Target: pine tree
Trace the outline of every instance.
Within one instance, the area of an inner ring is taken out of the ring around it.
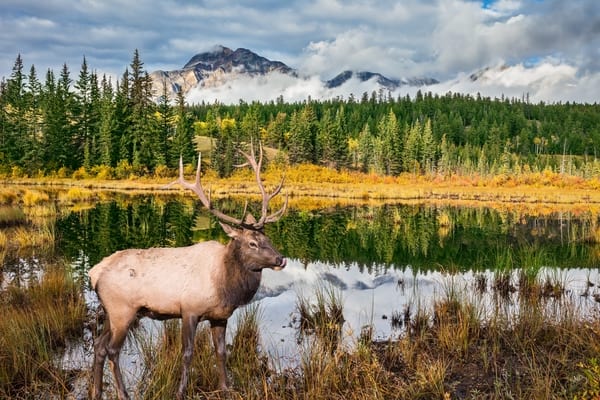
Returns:
[[[27,129],[25,121],[25,106],[24,102],[25,82],[25,78],[23,70],[23,61],[19,53],[16,59],[13,67],[11,76],[6,83],[6,87],[3,97],[3,105],[4,123],[2,135],[0,139],[0,152],[7,165],[23,166],[22,158],[24,147],[24,140],[27,134]]]
[[[131,165],[133,158],[133,141],[131,125],[132,115],[132,103],[130,99],[130,86],[129,71],[127,67],[120,81],[117,85],[117,91],[115,97],[115,102],[114,119],[116,136],[114,141],[117,145],[115,150],[118,150],[118,162]]]
[[[38,79],[35,67],[32,64],[27,80],[24,104],[25,108],[25,113],[26,135],[23,141],[24,146],[22,159],[24,164],[30,172],[35,172],[43,167],[43,163],[42,146],[41,142],[43,135],[43,118],[41,106],[41,84]]]
[[[362,172],[368,172],[373,162],[374,157],[373,150],[373,142],[369,123],[365,123],[365,124],[359,135],[359,155],[358,157],[359,167]]]
[[[153,113],[152,90],[152,83],[148,74],[143,68],[143,63],[140,58],[138,49],[136,49],[130,66],[131,70],[129,92],[129,97],[131,104],[131,117],[129,129],[132,143],[132,166],[140,172],[146,167],[154,168],[156,161],[155,154],[156,152],[156,135],[153,135],[153,127],[150,125],[152,121],[150,117]]]
[[[288,131],[288,127],[287,114],[283,112],[277,112],[275,118],[270,120],[266,130],[267,130],[267,134],[265,139],[265,143],[271,146],[280,149],[284,149],[286,142],[286,135]]]
[[[420,146],[420,137],[422,133],[421,123],[417,120],[410,128],[407,128],[407,132],[403,155],[403,160],[404,170],[410,172],[415,173],[419,172],[420,167],[419,163],[421,151]]]
[[[423,131],[421,137],[421,165],[425,173],[430,173],[434,172],[435,163],[436,143],[433,136],[431,124],[431,121],[428,117],[424,124]]]
[[[172,164],[176,163],[180,156],[183,157],[184,162],[191,163],[196,159],[197,154],[195,153],[192,141],[193,131],[191,118],[187,111],[185,100],[183,94],[180,90],[177,94],[176,115],[176,121],[177,121],[174,134],[172,138],[171,159]]]
[[[86,58],[84,57],[82,63],[79,77],[74,86],[77,91],[74,96],[76,109],[74,117],[76,121],[74,144],[77,153],[78,163],[83,165],[88,171],[92,164],[92,151],[91,103],[91,88],[90,75],[88,70]]]
[[[61,115],[59,116],[63,131],[61,137],[65,140],[62,145],[64,148],[62,152],[66,160],[64,165],[72,170],[78,169],[81,165],[80,161],[79,150],[74,144],[74,139],[75,135],[74,128],[74,105],[75,101],[73,92],[71,90],[71,86],[72,82],[67,64],[65,62],[61,71],[60,77],[57,83],[57,95],[56,100],[62,104],[59,108]]]
[[[170,104],[167,84],[166,80],[163,80],[162,85],[162,93],[159,99],[154,116],[157,121],[157,128],[156,132],[157,136],[157,144],[156,161],[158,165],[169,165],[170,153],[170,147],[169,142],[173,137],[173,133],[174,129],[173,124],[175,119],[172,112],[172,108]],[[176,153],[173,158],[177,158]]]
[[[114,120],[115,107],[113,98],[114,96],[112,85],[105,75],[104,75],[102,80],[101,87],[99,125],[99,161],[101,165],[110,166],[114,166],[113,140]]]
[[[313,163],[317,161],[316,152],[316,118],[311,104],[307,103],[301,111],[295,111],[292,115],[290,123],[290,137],[288,143],[288,153],[291,164],[306,163]]]
[[[211,160],[215,169],[220,177],[227,177],[231,175],[233,171],[235,162],[235,150],[238,144],[235,140],[236,121],[231,118],[223,118],[220,122],[219,131],[219,135],[216,141],[215,151],[211,157]]]

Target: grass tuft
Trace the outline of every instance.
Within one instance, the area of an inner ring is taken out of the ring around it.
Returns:
[[[46,271],[39,282],[32,281],[28,287],[19,287],[9,286],[2,294],[0,305],[0,361],[0,398],[25,398],[34,397],[34,393],[54,394],[64,398],[68,393],[69,373],[56,364],[56,354],[67,345],[70,339],[81,337],[86,311],[85,303],[81,293],[81,285],[60,267],[53,267]]]

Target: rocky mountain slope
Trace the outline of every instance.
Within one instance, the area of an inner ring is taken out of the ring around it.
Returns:
[[[241,76],[248,77],[267,77],[274,72],[294,78],[302,79],[296,70],[279,61],[273,61],[259,55],[247,49],[239,48],[235,50],[222,46],[216,46],[212,51],[196,54],[180,69],[169,71],[158,70],[150,74],[157,97],[163,93],[163,84],[166,85],[167,92],[171,96],[181,91],[185,95],[193,89],[214,88],[230,83]],[[438,81],[432,78],[391,79],[378,73],[365,71],[344,71],[332,79],[322,83],[325,88],[332,89],[340,87],[352,79],[364,82],[373,80],[378,87],[392,91],[404,85],[413,86],[424,86],[438,83]]]

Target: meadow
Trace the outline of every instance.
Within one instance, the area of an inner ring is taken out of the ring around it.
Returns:
[[[280,365],[260,347],[261,308],[253,303],[243,310],[229,346],[228,368],[232,387],[228,393],[219,392],[209,329],[200,328],[188,391],[190,398],[226,399],[596,399],[600,397],[600,309],[581,308],[580,296],[568,291],[561,277],[540,273],[544,259],[532,252],[517,270],[500,266],[515,257],[508,251],[497,256],[498,269],[491,275],[479,274],[471,285],[448,284],[431,304],[402,309],[389,316],[402,332],[399,337],[385,341],[377,340],[367,325],[350,347],[339,342],[345,304],[335,289],[326,287],[296,299],[297,330],[303,341],[300,363],[291,369]],[[114,193],[164,193],[189,196],[176,187],[165,187],[174,177],[170,174],[158,177],[131,177],[127,180],[100,179],[96,176],[25,178],[8,178],[0,192],[0,252],[3,260],[13,258],[35,260],[41,251],[52,254],[55,261],[45,264],[40,273],[25,274],[26,279],[13,279],[17,274],[9,270],[0,271],[0,358],[0,398],[85,398],[90,370],[68,370],[58,361],[71,342],[81,340],[86,328],[94,335],[103,317],[85,304],[81,280],[55,250],[56,238],[54,220],[66,210],[80,210],[107,199]],[[401,175],[395,178],[347,172],[337,173],[326,168],[304,165],[284,171],[291,209],[316,210],[336,205],[428,202],[520,210],[541,215],[559,212],[600,214],[600,182],[548,172],[495,177]],[[181,361],[178,321],[167,322],[157,340],[149,340],[142,329],[135,329],[130,341],[140,349],[146,368],[135,392],[138,399],[167,399],[175,392]],[[215,198],[255,194],[247,172],[239,171],[224,181],[208,172],[204,179]],[[276,185],[283,172],[270,168],[265,175],[266,185]],[[596,287],[600,282],[589,281],[590,288]]]

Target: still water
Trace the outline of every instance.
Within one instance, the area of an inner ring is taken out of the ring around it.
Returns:
[[[385,339],[399,333],[392,322],[405,311],[426,305],[456,284],[470,291],[477,276],[486,276],[488,289],[494,274],[526,269],[538,274],[549,274],[563,283],[567,291],[589,307],[596,307],[595,294],[600,299],[598,268],[600,260],[600,217],[590,212],[563,212],[501,211],[489,208],[467,208],[432,205],[387,205],[379,206],[334,207],[315,210],[290,209],[279,222],[267,226],[266,232],[274,244],[289,260],[284,271],[266,271],[255,301],[259,308],[263,347],[281,367],[293,363],[298,351],[296,306],[299,297],[310,299],[317,290],[333,291],[341,298],[345,320],[343,334],[346,342],[351,344],[365,327],[372,327],[375,338]],[[86,272],[104,257],[120,249],[183,246],[206,240],[228,241],[222,229],[200,204],[187,197],[131,197],[118,195],[93,205],[62,210],[51,224],[55,241],[46,254],[38,252],[32,256],[5,257],[2,270],[4,284],[44,268],[45,256],[66,258],[77,276],[81,277],[90,308],[94,307],[97,301],[86,279]],[[215,205],[229,215],[240,215],[245,204],[228,199]],[[89,362],[89,347],[87,353],[66,355],[74,360]],[[132,364],[125,369],[134,370],[139,364],[126,358],[123,362]],[[233,315],[229,334],[234,331],[237,314]]]

